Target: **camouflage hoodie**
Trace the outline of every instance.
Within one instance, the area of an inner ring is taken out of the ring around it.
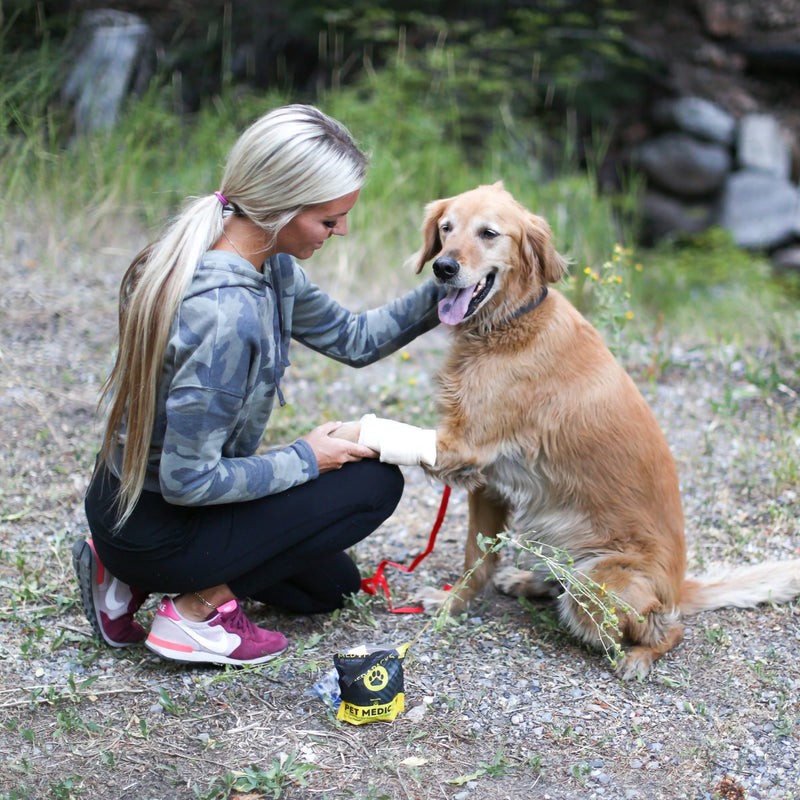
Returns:
[[[293,258],[282,253],[267,260],[262,275],[241,257],[220,251],[209,251],[200,261],[174,321],[166,350],[157,403],[157,411],[144,489],[161,492],[171,504],[194,506],[243,501],[276,493],[319,476],[314,451],[301,439],[283,448],[257,454],[276,396],[281,403],[280,381],[287,366],[290,337],[323,354],[353,366],[364,366],[390,353],[439,323],[435,307],[442,291],[431,281],[379,308],[356,315],[342,307],[315,286]],[[122,452],[119,446],[112,469],[118,475]]]

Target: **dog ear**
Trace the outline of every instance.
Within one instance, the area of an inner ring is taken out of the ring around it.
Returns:
[[[442,246],[439,234],[439,222],[449,202],[449,198],[434,201],[426,205],[423,226],[423,244],[421,249],[415,256],[416,265],[415,272],[419,274],[427,262],[440,251]]]
[[[551,228],[544,218],[528,212],[528,218],[526,222],[525,241],[523,248],[523,258],[529,268],[533,270],[538,267],[542,277],[546,283],[557,283],[565,274],[568,264],[567,259],[557,252],[554,247]]]

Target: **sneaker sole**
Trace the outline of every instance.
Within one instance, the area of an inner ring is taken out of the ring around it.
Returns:
[[[176,645],[151,635],[144,642],[146,647],[164,659],[186,663],[208,663],[224,665],[255,665],[265,663],[275,658],[285,652],[286,648],[271,654],[252,659],[243,660],[209,652],[192,650],[183,645]]]
[[[117,642],[109,638],[104,632],[97,615],[94,594],[94,589],[97,579],[97,561],[90,544],[84,539],[78,539],[72,547],[72,555],[73,565],[78,581],[80,592],[81,603],[86,617],[97,637],[112,647],[119,648],[130,646],[132,642]]]

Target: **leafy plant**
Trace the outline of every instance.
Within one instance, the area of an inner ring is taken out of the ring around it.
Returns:
[[[535,567],[542,570],[561,588],[562,596],[568,596],[593,624],[598,635],[597,640],[607,660],[615,667],[623,655],[622,645],[623,635],[620,626],[620,616],[634,614],[634,609],[627,605],[621,597],[578,568],[569,553],[526,536],[512,537],[508,532],[502,532],[497,538],[498,546],[510,546],[522,551],[532,557]]]
[[[568,596],[594,625],[598,635],[598,642],[605,656],[612,666],[616,667],[623,654],[622,647],[623,636],[620,626],[620,616],[636,613],[618,595],[575,566],[574,560],[566,551],[537,541],[532,537],[524,535],[516,537],[504,530],[493,538],[478,534],[477,543],[482,554],[473,566],[464,573],[463,579],[466,583],[488,556],[509,547],[518,549],[532,556],[536,568],[545,572],[554,583],[561,588],[562,596]],[[451,593],[444,601],[433,619],[418,633],[417,638],[432,624],[441,632],[450,623],[449,612],[456,595]]]
[[[158,694],[159,694],[158,702],[167,714],[174,716],[180,716],[181,712],[180,705],[175,702],[164,688],[159,688]]]
[[[727,231],[715,227],[695,236],[688,236],[678,242],[664,243],[639,254],[643,268],[631,283],[632,302],[653,320],[659,313],[675,327],[687,332],[699,328],[702,333],[752,343],[752,335],[772,331],[779,323],[778,311],[782,308],[789,308],[793,302],[784,288],[774,283],[769,263],[761,256],[738,248]],[[778,328],[775,332],[780,339],[786,338]],[[701,315],[696,311],[700,306],[704,310]]]
[[[196,793],[198,800],[226,800],[234,793],[250,793],[257,792],[264,796],[269,796],[278,800],[286,789],[293,786],[307,786],[306,776],[315,769],[314,765],[297,760],[296,754],[283,754],[272,759],[266,770],[254,765],[239,770],[226,773],[223,777],[215,779],[203,793]]]
[[[65,777],[57,782],[50,783],[50,797],[56,800],[72,800],[85,793],[82,787],[82,780],[79,775]]]
[[[568,284],[573,301],[577,307],[582,308],[598,328],[603,331],[605,340],[610,349],[619,357],[624,344],[623,332],[635,315],[631,303],[631,284],[633,272],[643,270],[641,263],[633,264],[633,251],[618,243],[614,245],[612,257],[604,261],[601,267],[597,268],[587,266],[570,277]]]

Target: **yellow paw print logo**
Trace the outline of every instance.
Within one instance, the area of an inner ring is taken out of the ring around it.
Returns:
[[[380,665],[376,665],[369,670],[366,674],[364,680],[365,685],[369,690],[377,692],[385,688],[389,681],[389,676],[387,670]]]

